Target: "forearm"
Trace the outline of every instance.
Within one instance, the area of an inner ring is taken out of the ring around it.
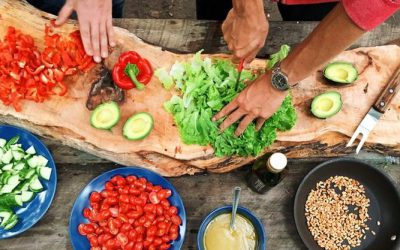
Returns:
[[[281,64],[282,71],[288,75],[289,79],[289,83],[293,84],[302,80],[347,48],[363,35],[366,31],[358,27],[347,15],[341,3],[339,3],[319,25],[314,30],[304,41],[295,48]]]
[[[237,14],[238,15],[259,15],[260,13],[264,14],[264,11],[263,0],[232,0],[233,6],[233,8]]]

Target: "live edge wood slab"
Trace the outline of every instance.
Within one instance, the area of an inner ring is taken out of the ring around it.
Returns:
[[[180,141],[179,134],[171,116],[163,110],[162,104],[174,94],[165,90],[155,77],[143,92],[129,91],[125,102],[122,106],[122,122],[135,112],[150,111],[156,120],[154,130],[148,138],[139,142],[126,141],[121,134],[123,122],[119,123],[111,132],[95,130],[88,123],[89,112],[84,105],[92,82],[97,79],[100,66],[90,72],[67,80],[70,90],[67,97],[55,97],[44,103],[40,104],[29,102],[24,102],[22,112],[17,113],[11,108],[0,105],[0,113],[5,122],[25,127],[34,132],[45,137],[52,138],[62,143],[124,165],[139,165],[156,171],[168,177],[207,171],[219,173],[229,171],[250,162],[254,158],[232,157],[215,157],[212,148],[184,144]],[[344,148],[347,140],[387,82],[391,75],[400,63],[400,48],[395,45],[388,46],[361,48],[344,52],[335,59],[353,62],[360,72],[358,81],[349,87],[335,89],[342,93],[344,104],[343,110],[335,117],[325,120],[319,120],[312,117],[309,112],[310,101],[315,95],[335,88],[325,84],[319,70],[296,86],[292,92],[299,119],[294,129],[288,132],[279,134],[277,142],[267,150],[281,151],[293,158],[342,155],[352,152],[355,148]],[[43,31],[45,23],[54,17],[39,11],[22,1],[3,0],[0,4],[0,37],[4,36],[7,27],[11,25],[33,36],[39,48],[43,46]],[[163,67],[169,68],[174,62],[190,59],[191,54],[178,54],[163,50],[159,47],[144,42],[126,30],[117,28],[118,44],[110,58],[104,64],[111,69],[121,51],[134,50],[150,60],[154,68]],[[400,129],[400,99],[396,97],[389,110],[383,117],[369,137],[363,150],[400,155],[400,137],[395,135]],[[67,34],[78,27],[72,22],[56,30],[61,33]],[[264,68],[264,60],[257,60],[252,64],[252,68]],[[229,58],[223,54],[212,54],[216,58]]]

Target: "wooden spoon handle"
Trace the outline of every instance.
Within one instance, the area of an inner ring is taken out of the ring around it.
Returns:
[[[376,110],[382,113],[384,113],[387,109],[388,108],[390,103],[397,93],[399,92],[400,88],[400,66],[399,66],[391,78],[386,87],[377,100],[373,106]]]

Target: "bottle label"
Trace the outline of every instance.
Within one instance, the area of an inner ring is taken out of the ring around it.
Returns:
[[[267,187],[261,179],[255,174],[251,172],[248,178],[248,183],[253,190],[259,193],[264,193],[266,191]]]

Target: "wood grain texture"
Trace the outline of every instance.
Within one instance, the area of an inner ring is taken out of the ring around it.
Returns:
[[[180,141],[178,132],[170,115],[165,112],[162,107],[163,102],[171,97],[172,93],[163,89],[155,77],[144,92],[130,91],[127,96],[127,100],[122,106],[123,120],[133,113],[150,110],[156,121],[155,129],[147,139],[136,143],[125,140],[121,135],[122,121],[111,133],[92,129],[87,121],[89,114],[84,105],[91,82],[98,77],[95,70],[89,74],[69,79],[70,91],[68,96],[60,98],[55,97],[43,104],[24,103],[23,112],[17,113],[11,108],[0,106],[0,113],[4,122],[19,125],[46,137],[53,138],[64,144],[125,165],[140,165],[157,171],[164,175],[173,176],[207,171],[221,173],[241,166],[253,160],[251,157],[245,158],[235,157],[215,158],[211,147],[191,146],[185,145]],[[363,48],[342,53],[337,59],[350,61],[356,64],[361,73],[357,83],[348,88],[339,90],[344,96],[346,105],[338,116],[325,121],[312,118],[309,113],[309,102],[317,93],[332,89],[320,79],[320,72],[315,73],[300,83],[293,92],[294,100],[299,116],[299,121],[292,131],[279,134],[277,143],[267,150],[289,151],[288,157],[333,156],[341,155],[352,151],[344,147],[347,136],[351,135],[360,120],[375,99],[398,64],[400,56],[400,47],[394,46]],[[0,4],[2,19],[0,26],[0,37],[4,34],[6,27],[12,25],[29,33],[34,37],[39,47],[43,46],[43,28],[50,16],[32,8],[20,1],[3,0]],[[188,59],[190,54],[176,54],[164,51],[157,47],[144,43],[134,35],[122,29],[117,29],[119,45],[106,63],[109,67],[114,64],[120,52],[129,49],[134,49],[150,60],[154,67],[169,67],[176,61]],[[399,154],[400,137],[393,137],[391,131],[400,131],[399,118],[400,102],[397,98],[390,111],[382,120],[368,139],[370,143],[364,149]],[[72,23],[62,27],[59,32],[67,34],[77,26]],[[252,64],[254,68],[264,68],[264,61],[257,60]],[[206,26],[207,34],[212,33],[211,28]],[[208,44],[215,49],[219,47],[215,44]],[[213,55],[213,57],[228,57],[225,55]],[[142,29],[151,30],[155,27],[151,26]],[[304,27],[312,30],[313,25]],[[301,34],[307,34],[302,29]],[[368,84],[368,91],[364,90]],[[169,39],[175,39],[172,35]],[[356,102],[354,98],[360,98]]]
[[[304,176],[314,167],[318,164],[320,160],[314,162],[297,160],[289,162],[288,167],[289,171],[281,183],[263,195],[256,194],[246,187],[244,179],[247,169],[238,170],[222,175],[212,174],[178,177],[180,178],[168,178],[181,195],[185,205],[188,218],[185,244],[182,249],[189,250],[195,250],[196,240],[199,225],[204,217],[214,208],[231,203],[232,188],[238,185],[242,188],[241,199],[241,204],[255,212],[264,223],[268,236],[267,249],[278,250],[289,250],[306,249],[297,233],[293,218],[293,201],[298,186]],[[14,238],[0,241],[0,250],[19,250],[26,249],[39,250],[72,249],[69,239],[68,232],[69,217],[72,206],[81,189],[91,180],[104,172],[115,168],[109,164],[90,164],[86,166],[67,164],[57,164],[58,176],[57,192],[54,201],[48,212],[40,222],[28,231]],[[400,165],[388,165],[372,161],[375,165],[385,170],[400,185]]]

